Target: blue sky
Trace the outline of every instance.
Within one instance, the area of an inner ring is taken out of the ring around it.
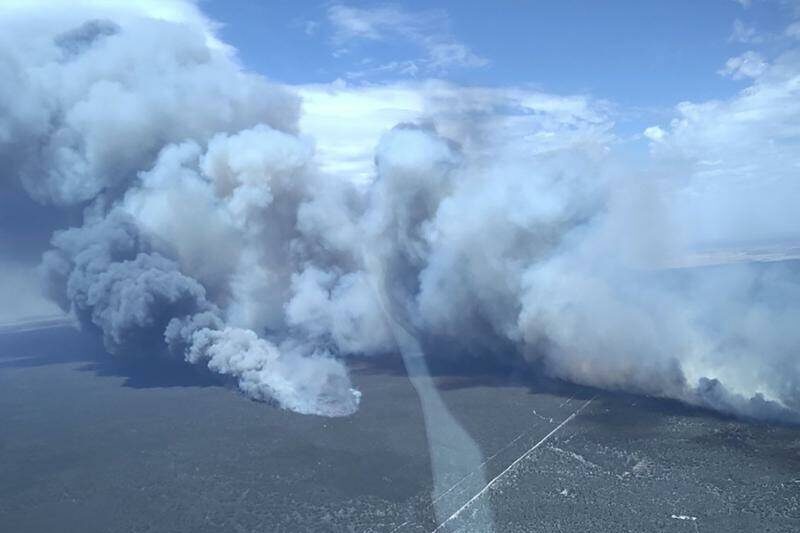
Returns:
[[[791,18],[791,6],[781,2],[719,0],[654,2],[635,1],[595,2],[585,0],[469,2],[429,2],[409,1],[398,3],[350,2],[346,4],[283,1],[207,0],[199,4],[210,17],[223,23],[221,38],[238,48],[243,64],[279,81],[295,84],[328,82],[341,78],[363,83],[434,77],[472,86],[530,85],[555,93],[585,93],[629,107],[656,108],[671,106],[681,101],[728,97],[741,89],[742,82],[718,75],[727,58],[742,53],[754,44],[735,37],[737,27],[765,34],[780,32]],[[464,47],[475,59],[411,71],[379,68],[394,63],[421,62],[426,56],[426,40]],[[342,17],[333,16],[342,8],[363,14],[382,10],[386,13],[377,29],[382,35],[342,34]]]
[[[536,130],[551,139],[608,139],[597,117],[613,132],[614,142],[628,145],[627,155],[644,160],[667,144],[674,150],[665,159],[683,158],[693,142],[709,142],[709,153],[728,145],[724,124],[737,122],[736,114],[720,114],[702,103],[720,102],[733,108],[740,104],[752,107],[750,116],[764,120],[748,128],[764,135],[775,123],[769,111],[781,105],[780,98],[739,99],[749,86],[762,87],[762,95],[781,94],[792,85],[787,77],[773,87],[774,77],[761,78],[775,60],[797,49],[799,3],[795,0],[702,0],[592,2],[587,0],[466,2],[296,2],[290,1],[202,0],[198,7],[221,26],[217,30],[222,40],[234,46],[243,65],[277,81],[297,87],[304,99],[304,130],[315,136],[324,161],[335,167],[364,176],[370,172],[374,139],[399,120],[414,120],[427,113],[427,104],[413,101],[426,80],[441,80],[455,87],[481,87],[497,91],[491,98],[496,109],[510,98],[514,106],[535,92],[561,99],[570,112],[547,124],[527,124],[516,131],[519,137]],[[554,101],[541,106],[520,105],[523,115],[552,114]],[[675,120],[698,121],[675,137],[666,135]],[[713,161],[724,167],[729,158],[705,159],[696,157],[703,165]],[[688,141],[690,131],[709,133],[703,140]],[[332,88],[339,91],[339,99],[328,96]],[[509,89],[533,92],[508,95]],[[699,170],[681,168],[680,172],[696,174]],[[342,129],[342,119],[355,126]],[[684,102],[696,104],[697,108],[681,107]],[[703,110],[690,116],[685,112]]]

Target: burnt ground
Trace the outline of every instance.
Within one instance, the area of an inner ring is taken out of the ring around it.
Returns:
[[[94,338],[61,326],[24,332],[0,332],[0,532],[117,532],[430,531],[469,501],[484,482],[474,473],[468,483],[448,472],[443,481],[454,488],[431,506],[434,477],[420,400],[402,368],[359,363],[352,377],[364,395],[361,409],[352,417],[333,419],[299,415],[248,400],[209,376],[179,367],[121,366],[108,359]],[[445,405],[477,444],[483,456],[486,481],[498,475],[525,452],[535,448],[439,531],[474,531],[487,513],[497,532],[562,531],[788,532],[800,530],[800,428],[741,421],[666,401],[587,390],[559,383],[477,376],[440,376],[434,379]]]

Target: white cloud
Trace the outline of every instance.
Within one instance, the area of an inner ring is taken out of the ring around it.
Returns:
[[[373,159],[375,146],[382,133],[390,129],[397,123],[413,120],[422,113],[423,105],[422,95],[403,86],[376,86],[354,87],[339,83],[301,86],[296,88],[303,99],[303,113],[301,119],[301,130],[312,136],[317,143],[317,157],[324,170],[349,177],[355,181],[364,182],[369,180],[373,171]]]
[[[643,133],[644,136],[654,142],[658,142],[664,139],[666,133],[663,129],[658,126],[653,126],[645,129]]]
[[[748,51],[741,55],[728,59],[723,69],[718,72],[722,75],[729,76],[735,80],[747,78],[755,78],[759,76],[766,70],[768,66],[763,56],[753,51]]]
[[[752,78],[751,84],[731,99],[700,102],[683,102],[676,107],[677,115],[663,136],[649,137],[654,141],[651,148],[656,158],[669,164],[668,171],[672,176],[678,192],[675,198],[678,215],[686,224],[693,239],[699,241],[736,241],[797,238],[796,231],[786,229],[800,227],[796,206],[800,203],[800,99],[800,59],[796,52],[789,52],[770,63],[757,54],[749,53],[728,62],[725,73],[735,78]]]
[[[328,16],[335,29],[335,40],[344,41],[354,38],[383,39],[382,33],[385,29],[394,26],[407,24],[406,15],[396,8],[386,7],[367,9],[354,8],[341,5],[334,5],[329,9]]]
[[[741,20],[737,19],[734,21],[732,33],[729,38],[729,41],[743,43],[755,43],[762,42],[763,38],[754,27],[745,25]]]
[[[331,84],[309,85],[294,87],[304,98],[300,129],[315,138],[319,163],[323,169],[361,183],[370,182],[374,171],[373,162],[375,145],[380,136],[400,122],[432,123],[443,134],[462,143],[474,145],[511,147],[533,154],[551,151],[582,143],[606,144],[612,140],[611,130],[613,126],[606,103],[583,96],[560,96],[523,88],[460,87],[443,81],[430,80],[423,82],[396,83],[377,85],[354,85],[339,81]],[[490,127],[493,132],[490,139],[485,133]],[[347,122],[343,127],[343,116]]]
[[[339,57],[349,52],[348,46],[359,41],[392,41],[408,43],[420,49],[423,56],[407,60],[391,62],[381,66],[378,71],[394,70],[414,74],[419,70],[441,72],[451,68],[468,67],[480,67],[487,64],[488,60],[475,53],[466,45],[458,41],[452,34],[449,27],[449,17],[444,11],[438,10],[411,12],[392,5],[370,8],[359,8],[337,4],[330,7],[328,11],[328,19],[333,28],[333,42],[337,49],[333,54]]]

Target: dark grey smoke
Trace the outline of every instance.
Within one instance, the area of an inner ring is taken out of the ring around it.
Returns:
[[[67,58],[77,55],[85,51],[103,37],[113,35],[119,32],[119,26],[112,21],[99,19],[101,20],[90,20],[78,27],[68,31],[60,35],[55,38],[55,44],[65,51]]]

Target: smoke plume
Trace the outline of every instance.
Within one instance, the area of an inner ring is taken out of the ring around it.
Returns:
[[[313,140],[298,129],[302,102],[292,91],[241,69],[232,50],[214,37],[213,26],[190,4],[180,4],[179,17],[155,17],[145,9],[80,7],[53,11],[11,10],[0,19],[0,153],[3,183],[20,183],[33,199],[54,209],[81,209],[83,224],[56,232],[41,265],[48,295],[87,326],[99,330],[110,353],[126,357],[170,357],[205,366],[234,380],[245,395],[300,412],[333,416],[354,413],[361,397],[352,387],[343,361],[350,355],[367,356],[396,352],[391,323],[407,322],[428,357],[440,357],[457,366],[479,359],[503,365],[534,363],[552,376],[591,386],[666,397],[746,416],[797,420],[800,409],[800,328],[800,285],[795,267],[743,263],[707,268],[667,268],[683,245],[693,214],[707,209],[713,194],[689,194],[687,186],[656,177],[677,169],[689,176],[706,136],[688,123],[702,113],[724,114],[720,107],[689,110],[670,130],[650,129],[657,169],[637,168],[615,153],[602,102],[591,113],[574,100],[531,102],[527,93],[455,88],[441,83],[424,87],[425,109],[416,122],[398,124],[376,141],[374,176],[367,184],[322,170]],[[799,70],[796,58],[785,57],[756,84],[785,88]],[[783,161],[796,160],[796,145],[771,145]],[[732,234],[744,224],[725,205],[712,205],[727,212]],[[763,228],[787,227],[794,217],[764,221]],[[770,191],[797,190],[785,180]],[[527,135],[529,127],[558,135]],[[725,151],[725,139],[706,151]],[[739,193],[727,189],[726,202]],[[727,148],[738,151],[738,137]]]

